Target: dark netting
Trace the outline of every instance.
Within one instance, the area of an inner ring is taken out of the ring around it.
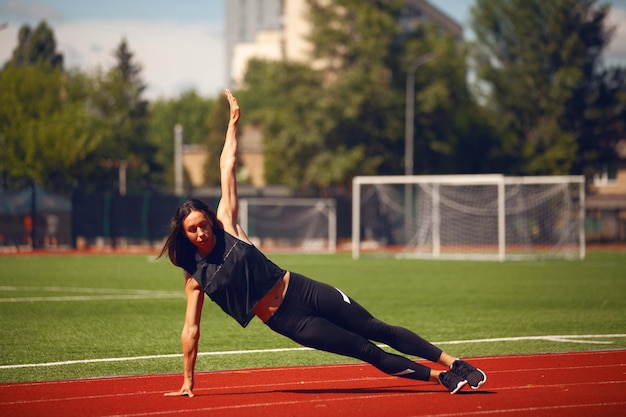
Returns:
[[[80,249],[112,247],[121,248],[134,245],[160,247],[168,231],[169,223],[177,208],[187,197],[164,195],[149,192],[124,196],[110,192],[86,194],[77,192],[66,203],[62,211],[53,211],[49,206],[46,211],[40,210],[29,228],[35,233],[28,233],[23,218],[30,214],[30,204],[26,204],[23,212],[0,210],[0,245],[30,245],[32,241],[31,235],[36,235],[35,246],[52,245],[74,246]],[[326,199],[260,198],[244,199],[240,200],[240,222],[254,242],[265,247],[295,250],[334,250],[336,235],[336,217],[334,201]],[[0,205],[8,207],[18,204],[11,198],[0,193]],[[216,209],[220,197],[212,196],[198,197]],[[66,200],[54,200],[58,203]]]
[[[249,236],[257,236],[261,238],[273,237],[279,239],[298,239],[303,237],[314,238],[322,238],[326,239],[328,236],[328,228],[324,226],[325,222],[319,212],[315,208],[296,206],[252,206],[249,208],[248,231]]]
[[[144,199],[142,195],[137,196],[135,195],[119,196],[117,195],[112,198],[111,205],[111,237],[116,238],[121,237],[133,239],[147,239],[147,228],[145,231],[143,226],[144,204]]]
[[[109,245],[114,246],[137,245],[144,245],[159,246],[168,232],[169,222],[178,207],[187,197],[182,197],[146,192],[142,194],[127,195],[123,196],[116,193],[76,194],[73,199],[74,210],[73,223],[76,245],[81,247]],[[202,198],[214,207],[217,202],[214,198]]]
[[[168,231],[170,221],[178,206],[185,199],[180,197],[160,195],[152,194],[149,201],[148,220],[149,227],[148,230],[148,236],[151,241],[158,241],[163,239],[166,235]]]
[[[35,189],[29,188],[13,193],[0,192],[0,247],[17,248],[21,246],[49,247],[65,246],[71,243],[72,228],[71,224],[72,208],[70,199],[63,195],[47,192],[35,186]],[[33,194],[35,198],[33,205]]]
[[[73,196],[73,216],[72,220],[73,224],[74,235],[88,238],[92,238],[109,235],[108,222],[105,225],[105,208],[109,204],[105,205],[105,200],[110,200],[110,195],[106,194],[91,194],[87,195],[78,193]]]

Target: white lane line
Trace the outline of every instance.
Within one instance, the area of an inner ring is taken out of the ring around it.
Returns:
[[[582,408],[622,406],[626,404],[626,402],[605,402],[601,403],[573,404],[562,405],[528,407],[520,408],[500,409],[479,411],[475,410],[464,412],[455,413],[433,414],[425,415],[421,417],[458,417],[468,415],[483,415],[506,414],[516,415],[522,412],[526,413],[530,412],[555,410],[566,410]],[[133,416],[139,416],[136,414],[132,415],[124,415],[128,417]]]
[[[325,403],[344,401],[358,401],[370,399],[389,398],[414,394],[386,394],[352,396],[348,397],[315,399],[304,401],[284,401],[246,404],[198,408],[189,408],[174,410],[160,411],[162,412],[153,411],[144,413],[118,414],[102,417],[136,417],[162,415],[185,414],[203,412],[210,412],[267,407],[284,406],[290,406],[306,404]],[[619,406],[626,404],[626,402],[603,402],[601,403],[574,404],[547,406],[487,410],[481,411],[474,410],[455,413],[433,414],[425,415],[420,417],[457,417],[469,415],[479,415],[510,414],[524,412],[555,410],[566,410],[580,408]]]
[[[196,394],[201,393],[220,393],[220,395],[237,394],[251,394],[249,390],[266,390],[255,394],[270,393],[275,391],[291,389],[296,390],[311,390],[307,386],[324,386],[316,389],[332,391],[336,384],[355,382],[359,383],[392,380],[399,380],[395,377],[382,376],[381,377],[353,378],[283,382],[278,383],[235,385],[203,388],[195,389]],[[68,397],[8,401],[0,402],[1,405],[10,405],[52,402],[81,401],[87,399],[99,399],[143,395],[151,395],[163,393],[163,390],[141,391]],[[352,388],[356,390],[362,389],[364,394],[369,390],[402,390],[406,392],[381,392],[382,396],[393,395],[400,396],[405,395],[432,394],[431,387],[440,387],[435,383],[428,383],[424,381],[414,381],[415,384],[407,384],[399,386],[369,386],[365,387],[359,386]],[[626,384],[625,380],[607,380],[600,382],[571,382],[555,384],[538,384],[515,386],[503,386],[490,389],[494,391],[521,390],[536,390],[571,387]],[[544,368],[543,370],[559,371],[563,368]],[[380,394],[372,393],[368,395],[359,396],[359,398],[367,398],[371,396]],[[48,381],[47,383],[56,385],[59,381]],[[315,366],[314,368],[322,368],[325,366]],[[90,380],[81,380],[82,384]],[[584,366],[579,369],[589,368]]]
[[[59,366],[81,364],[108,362],[114,362],[176,358],[182,357],[182,354],[163,354],[161,355],[149,355],[130,357],[107,358],[76,360],[42,363],[5,365],[1,365],[0,369],[8,369]],[[571,335],[549,336],[534,336],[503,338],[479,339],[470,340],[448,341],[434,342],[435,345],[458,344],[489,343],[509,341],[548,340],[558,339],[562,342],[568,342],[572,339],[620,338],[626,337],[626,334],[599,334],[597,335]],[[203,352],[199,352],[197,356],[214,356],[237,355],[262,354],[301,351],[308,351],[313,349],[305,347],[290,348],[258,349],[246,350]],[[378,345],[381,347],[388,347],[385,345]],[[580,343],[575,340],[574,343]]]

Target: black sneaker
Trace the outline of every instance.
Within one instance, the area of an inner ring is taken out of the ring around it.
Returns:
[[[450,368],[451,372],[458,375],[461,378],[466,380],[472,389],[477,389],[481,386],[486,382],[487,378],[484,372],[477,368],[464,361],[458,359],[453,362]]]
[[[458,375],[452,372],[444,371],[439,374],[439,382],[449,390],[452,395],[456,393],[468,382],[462,378]]]

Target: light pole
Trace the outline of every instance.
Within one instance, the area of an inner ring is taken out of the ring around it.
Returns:
[[[415,74],[417,69],[434,58],[434,54],[426,54],[413,59],[407,68],[406,94],[405,111],[405,175],[414,175],[414,127],[415,83]]]
[[[415,74],[418,68],[433,59],[434,55],[429,53],[424,55],[419,56],[411,61],[407,68],[406,94],[405,109],[405,176],[409,176],[414,174],[414,126],[415,84]],[[405,204],[404,208],[405,212],[405,244],[409,244],[414,234],[412,223],[412,214],[413,192],[412,185],[407,182],[405,185]]]
[[[183,126],[180,124],[176,124],[174,128],[174,165],[175,187],[175,195],[179,196],[183,196],[183,160],[182,162],[183,154]]]

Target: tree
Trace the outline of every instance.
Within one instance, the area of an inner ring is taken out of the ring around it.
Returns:
[[[509,174],[557,174],[580,173],[595,162],[595,158],[611,154],[616,140],[625,134],[622,122],[621,128],[613,122],[611,132],[601,126],[619,113],[610,103],[619,103],[616,94],[624,94],[624,78],[615,79],[612,87],[608,84],[609,79],[599,71],[601,53],[610,40],[611,31],[603,25],[609,6],[597,6],[595,0],[478,0],[472,11],[472,26],[476,35],[478,79],[486,86],[484,101],[502,138],[501,153],[508,160]]]
[[[239,94],[242,107],[248,110],[242,115],[247,123],[257,124],[263,127],[266,181],[270,183],[291,186],[313,186],[336,180],[337,174],[334,170],[344,171],[337,158],[329,159],[321,165],[313,160],[333,152],[340,144],[327,145],[330,141],[330,133],[337,120],[328,114],[328,95],[323,92],[321,75],[305,65],[280,62],[251,61],[245,80],[248,89]]]
[[[62,73],[58,70],[46,71],[37,66],[30,65],[23,67],[8,67],[0,75],[0,140],[2,144],[0,148],[0,170],[15,178],[25,177],[33,180],[38,184],[61,188],[63,183],[71,182],[73,167],[85,158],[98,145],[98,138],[92,132],[92,120],[87,112],[85,80],[80,74]]]
[[[491,152],[491,135],[482,135],[488,130],[478,107],[474,104],[466,82],[466,53],[463,44],[430,25],[422,24],[412,30],[401,24],[405,1],[373,1],[345,0],[325,1],[309,0],[313,52],[309,63],[252,61],[249,65],[245,80],[247,89],[239,94],[250,121],[263,125],[267,182],[296,186],[326,187],[331,186],[348,187],[354,175],[396,175],[404,173],[406,72],[408,64],[416,57],[431,53],[434,58],[417,73],[415,132],[417,173],[485,172],[492,161],[483,156]]]
[[[398,23],[404,1],[364,2],[356,0],[345,0],[329,2],[313,0],[309,3],[312,28],[310,39],[313,45],[313,59],[326,64],[322,69],[324,100],[315,100],[325,106],[320,117],[328,127],[318,152],[309,155],[310,179],[327,177],[324,185],[334,184],[348,186],[355,175],[400,173],[403,167],[401,163],[404,147],[404,132],[402,116],[404,112],[404,82],[398,83],[399,78],[404,79],[401,68],[405,59],[402,28]]]
[[[616,166],[619,158],[616,152],[617,141],[626,137],[626,68],[615,67],[602,69],[595,75],[587,86],[580,93],[582,97],[578,100],[573,100],[568,108],[568,112],[570,119],[574,120],[574,125],[578,135],[578,151],[571,172],[580,173],[590,176],[596,173],[605,171],[608,167]],[[583,116],[577,119],[578,114]]]
[[[56,41],[52,30],[47,25],[44,20],[33,30],[29,25],[23,25],[20,29],[18,35],[18,45],[13,51],[11,59],[6,64],[7,67],[12,66],[21,67],[29,65],[38,65],[47,68],[54,68],[63,69],[63,54],[56,52]]]
[[[415,150],[414,161],[416,174],[470,174],[500,171],[501,161],[492,154],[497,143],[484,114],[476,103],[468,85],[467,78],[468,69],[467,62],[468,53],[466,44],[455,39],[451,34],[443,33],[434,24],[423,23],[414,31],[407,34],[407,42],[405,55],[415,58],[430,56],[432,60],[427,62],[416,70],[415,113]],[[402,71],[407,71],[405,63]]]
[[[91,97],[91,104],[98,123],[98,130],[103,134],[103,140],[85,168],[85,182],[83,186],[91,188],[108,188],[117,182],[119,171],[127,165],[127,176],[129,185],[135,188],[149,188],[157,186],[151,179],[156,176],[164,169],[155,159],[156,153],[156,145],[148,141],[147,136],[149,119],[148,102],[142,97],[145,87],[141,77],[141,66],[135,62],[125,39],[123,39],[114,53],[118,64],[105,73],[99,72],[96,76],[96,86]]]
[[[0,172],[12,180],[4,186],[20,187],[32,182],[44,187],[56,189],[69,188],[76,166],[88,156],[98,144],[99,138],[94,132],[94,124],[89,112],[88,99],[90,80],[81,73],[74,71],[62,71],[60,55],[52,49],[55,44],[52,32],[42,22],[35,31],[37,35],[27,36],[33,32],[26,26],[20,30],[20,41],[11,59],[0,74]]]
[[[239,93],[248,115],[248,120],[263,127],[267,182],[292,186],[327,187],[333,185],[348,186],[353,176],[359,174],[376,173],[384,163],[397,157],[397,150],[403,124],[396,116],[403,113],[397,93],[392,87],[391,55],[397,48],[393,43],[399,31],[395,18],[402,1],[373,3],[349,0],[331,2],[309,1],[314,53],[310,60],[324,64],[320,69],[313,69],[309,63],[252,61],[249,65],[245,80],[248,91]],[[398,169],[396,161],[388,165]]]
[[[174,181],[173,165],[174,151],[174,127],[179,123],[183,128],[184,144],[205,144],[210,131],[208,124],[209,116],[216,106],[215,100],[201,97],[193,90],[182,93],[180,97],[166,100],[160,99],[150,104],[150,119],[147,137],[148,142],[156,147],[155,162],[164,167],[161,178],[158,178],[159,182],[172,186]],[[220,131],[222,143],[224,131]]]

